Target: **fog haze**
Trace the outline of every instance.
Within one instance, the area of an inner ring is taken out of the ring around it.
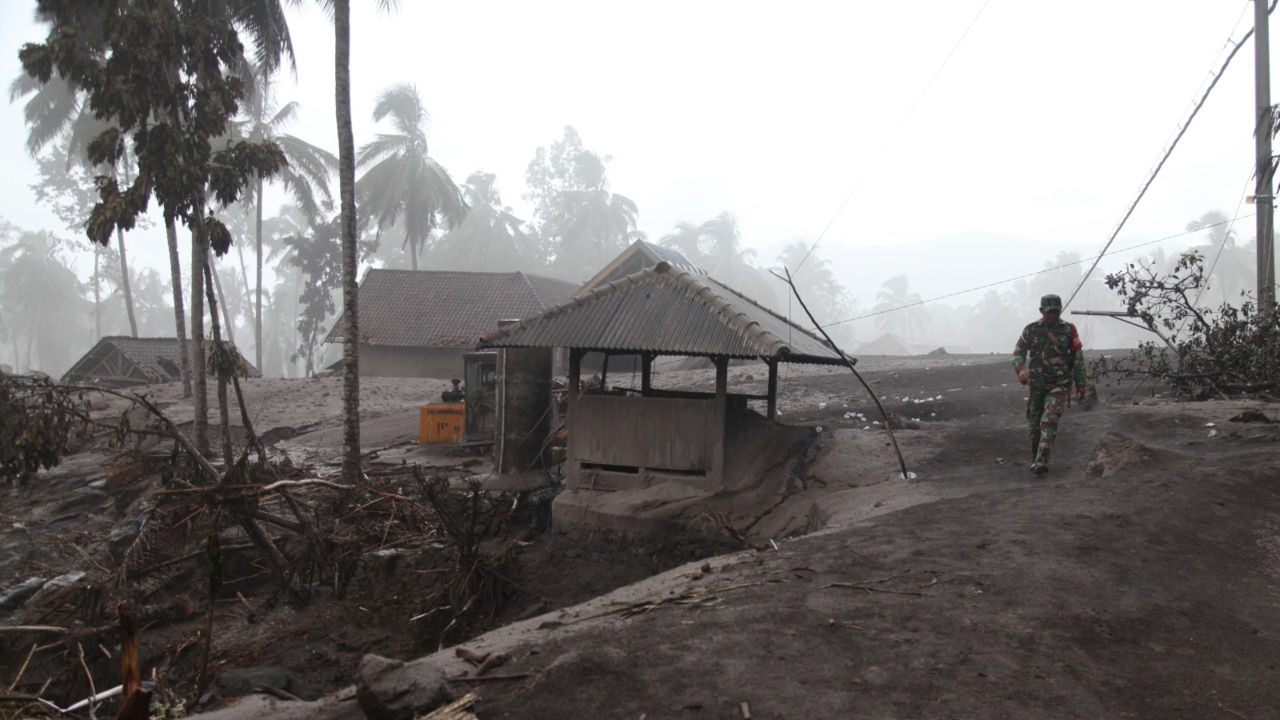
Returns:
[[[394,13],[375,12],[372,3],[353,3],[352,98],[357,148],[388,129],[372,119],[377,95],[395,83],[412,83],[431,117],[426,129],[431,154],[459,184],[476,170],[492,173],[503,203],[518,219],[531,219],[524,174],[537,148],[551,145],[572,125],[585,148],[607,159],[608,189],[638,206],[637,230],[658,243],[680,223],[702,223],[731,212],[757,268],[776,267],[783,248],[798,239],[811,245],[849,295],[848,317],[836,318],[850,347],[905,329],[872,316],[886,281],[905,274],[930,322],[910,330],[913,343],[979,351],[1012,349],[1017,325],[1034,319],[1034,294],[1051,286],[1065,297],[1075,288],[1053,285],[1079,274],[1037,275],[1066,254],[1089,262],[1103,247],[1225,55],[1252,25],[1252,4],[1244,0],[1030,3],[1011,0],[930,0],[914,3],[693,3],[509,2],[432,3],[410,0]],[[1205,233],[1186,233],[1187,224],[1210,211],[1249,216],[1253,157],[1253,57],[1249,43],[1239,53],[1111,249],[1136,248],[1103,260],[1104,272],[1157,251],[1170,255],[1205,241]],[[306,3],[288,12],[297,59],[297,77],[281,76],[276,99],[301,103],[300,115],[287,131],[335,153],[332,29],[322,11]],[[73,234],[31,194],[36,164],[26,153],[22,101],[0,107],[0,218],[22,230]],[[8,2],[0,10],[0,72],[7,81],[21,74],[16,54],[22,42],[42,40],[29,2]],[[951,315],[994,291],[1025,311],[982,330]],[[134,272],[169,272],[159,225],[129,234]],[[1131,343],[1136,337],[1081,319],[1086,342]],[[1111,307],[1096,278],[1078,302]],[[1241,247],[1254,237],[1252,216],[1230,225]],[[92,254],[83,250],[71,260],[82,279],[92,272]],[[287,200],[273,188],[265,205],[272,214]],[[786,308],[786,290],[774,279],[777,306]],[[12,363],[14,351],[0,351],[0,362]]]

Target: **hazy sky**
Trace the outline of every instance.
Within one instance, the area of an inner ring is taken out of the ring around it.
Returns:
[[[567,123],[578,130],[587,148],[612,157],[608,173],[612,190],[638,201],[640,228],[656,241],[680,221],[702,222],[728,209],[738,215],[746,243],[764,250],[798,236],[816,236],[834,219],[824,244],[892,244],[973,231],[1029,238],[1026,271],[1036,270],[1065,242],[1095,253],[1105,242],[1227,51],[1252,26],[1252,4],[1245,0],[918,0],[914,2],[646,2],[435,2],[403,0],[397,13],[378,13],[372,0],[353,1],[353,101],[357,147],[373,138],[372,106],[378,93],[393,83],[414,82],[432,118],[427,134],[432,153],[459,182],[476,169],[494,172],[505,201],[523,212],[524,169],[538,147],[556,140]],[[1121,237],[1121,245],[1172,235],[1209,209],[1233,214],[1252,185],[1253,43],[1240,52]],[[334,150],[332,31],[324,14],[311,3],[290,13],[298,63],[296,86],[282,84],[278,98],[303,105],[292,133]],[[0,107],[0,216],[25,228],[59,227],[33,200],[20,104]],[[35,3],[7,0],[0,11],[1,74],[6,81],[19,73],[16,49],[43,34],[29,21]],[[925,272],[927,257],[909,267],[885,268],[882,276]],[[152,252],[133,251],[166,268],[159,231]],[[1252,219],[1235,227],[1242,240],[1253,237]],[[975,258],[975,284],[988,280]]]

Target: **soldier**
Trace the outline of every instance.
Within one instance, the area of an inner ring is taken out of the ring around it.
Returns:
[[[1030,386],[1027,409],[1033,462],[1030,469],[1038,475],[1046,474],[1059,419],[1066,405],[1069,392],[1074,381],[1077,399],[1084,398],[1086,381],[1081,342],[1075,325],[1061,319],[1062,301],[1058,295],[1050,294],[1042,297],[1040,304],[1041,320],[1025,326],[1017,343],[1012,362],[1020,383]]]

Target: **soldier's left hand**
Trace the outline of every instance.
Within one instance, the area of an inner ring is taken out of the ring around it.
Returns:
[[[1084,399],[1086,392],[1086,386],[1078,386],[1076,389],[1076,397],[1077,401],[1081,401]]]

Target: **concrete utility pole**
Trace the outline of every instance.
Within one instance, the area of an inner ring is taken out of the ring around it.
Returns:
[[[1267,315],[1275,311],[1274,199],[1274,178],[1272,154],[1273,112],[1270,95],[1268,0],[1254,0],[1255,10],[1254,39],[1255,43],[1256,155],[1256,196],[1257,294],[1259,314]]]

